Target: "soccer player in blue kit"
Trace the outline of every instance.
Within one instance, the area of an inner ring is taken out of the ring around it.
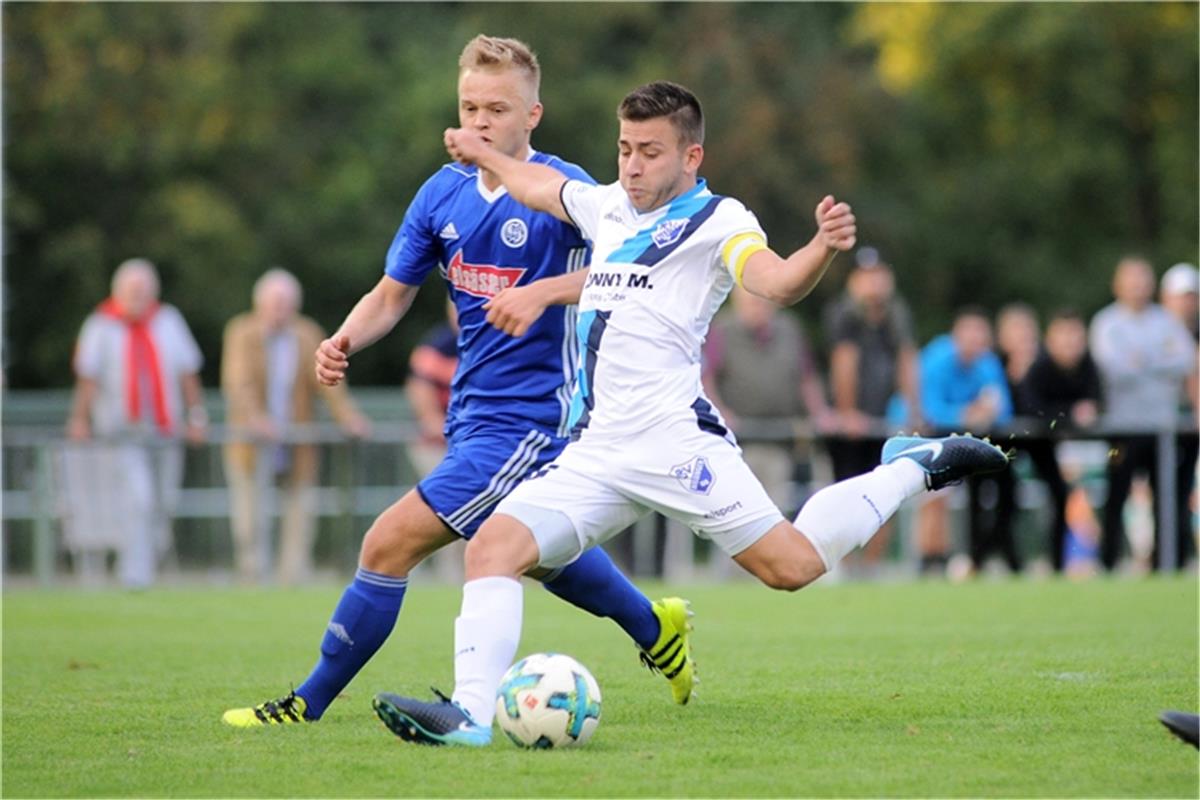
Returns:
[[[384,278],[356,304],[339,329],[316,352],[316,372],[322,382],[331,386],[343,380],[351,355],[380,339],[402,319],[428,272],[439,264],[458,312],[460,364],[454,378],[447,420],[448,453],[440,466],[377,518],[364,537],[357,572],[333,613],[321,643],[319,660],[308,679],[287,695],[254,707],[231,709],[222,716],[225,723],[241,727],[315,721],[389,636],[397,619],[411,569],[425,557],[459,537],[470,539],[498,502],[526,476],[554,459],[566,444],[572,379],[576,367],[575,308],[556,304],[545,314],[546,299],[523,303],[521,288],[542,277],[577,293],[587,264],[588,246],[575,227],[516,203],[491,173],[459,164],[446,164],[419,189],[388,252]],[[643,663],[667,677],[676,703],[690,699],[694,678],[688,638],[690,610],[680,597],[651,602],[618,571],[603,550],[595,549],[567,566],[532,573],[554,594],[596,615],[613,619],[640,647]],[[530,136],[543,111],[538,99],[539,69],[535,55],[520,41],[482,36],[474,38],[462,52],[458,87],[460,124],[506,155],[550,167],[573,180],[594,183],[580,167],[530,149]],[[515,338],[486,321],[494,300],[502,291],[504,324],[524,334]]]
[[[817,231],[810,242],[785,258],[772,250],[755,216],[736,199],[714,194],[697,174],[703,159],[704,123],[699,100],[683,86],[659,80],[630,92],[619,107],[618,182],[598,187],[487,148],[471,130],[447,130],[446,145],[453,158],[494,172],[517,200],[576,224],[593,244],[593,261],[577,298],[581,362],[573,396],[571,444],[549,465],[509,494],[466,547],[462,613],[456,623],[455,687],[452,697],[438,704],[385,692],[373,700],[377,715],[399,738],[423,744],[485,747],[491,740],[497,689],[516,652],[521,632],[524,599],[516,577],[536,565],[548,569],[572,563],[651,510],[667,515],[709,539],[768,587],[794,592],[816,580],[853,549],[866,543],[906,499],[977,473],[1006,469],[1008,456],[988,442],[967,435],[937,439],[899,436],[888,439],[874,471],[825,487],[810,498],[794,521],[785,519],[742,458],[735,439],[702,391],[700,350],[711,319],[736,282],[751,293],[780,304],[798,303],[816,285],[836,255],[856,244],[856,220],[849,206],[827,195],[815,208]]]

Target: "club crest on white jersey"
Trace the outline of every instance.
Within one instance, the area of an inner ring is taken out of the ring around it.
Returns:
[[[697,456],[687,462],[671,468],[671,475],[676,478],[684,489],[695,494],[708,495],[712,490],[716,477],[705,457]]]
[[[678,241],[682,235],[691,218],[668,220],[657,226],[651,234],[651,239],[655,246],[661,249]]]

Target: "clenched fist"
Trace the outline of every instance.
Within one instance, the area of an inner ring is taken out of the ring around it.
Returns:
[[[321,383],[327,386],[336,386],[344,379],[349,363],[350,340],[348,336],[342,335],[323,340],[315,352],[315,363],[316,376]]]
[[[816,207],[815,215],[820,239],[829,248],[845,252],[853,248],[856,242],[856,219],[849,204],[836,202],[832,195],[827,195]]]
[[[486,141],[476,133],[462,128],[447,128],[444,133],[444,144],[450,156],[457,161],[466,164],[476,164],[482,155],[490,148]]]

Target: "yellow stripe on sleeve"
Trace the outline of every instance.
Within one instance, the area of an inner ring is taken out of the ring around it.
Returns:
[[[768,248],[762,234],[755,232],[746,232],[731,237],[722,248],[722,259],[725,266],[732,274],[737,284],[742,286],[742,277],[746,261],[755,253]]]

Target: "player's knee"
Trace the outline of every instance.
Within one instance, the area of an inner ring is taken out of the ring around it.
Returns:
[[[498,537],[488,534],[487,528],[481,528],[474,538],[468,542],[465,552],[465,572],[468,579],[501,575],[505,574],[505,556],[504,547]]]
[[[766,586],[772,589],[791,592],[800,589],[804,584],[799,581],[798,576],[785,570],[779,570],[770,572],[760,578]]]
[[[401,524],[396,515],[389,510],[380,515],[373,523],[364,537],[360,551],[359,565],[370,571],[393,576],[407,575],[432,549],[436,549],[436,543],[430,542],[427,547],[421,537],[408,526]]]
[[[782,591],[794,592],[806,586],[820,576],[823,572],[813,565],[797,559],[772,564],[758,575],[761,581],[770,588]]]
[[[824,563],[812,543],[789,523],[782,522],[749,547],[735,556],[735,561],[770,588],[782,591],[795,591],[818,579],[825,571]]]
[[[497,576],[518,577],[536,563],[536,556],[531,562],[523,546],[522,530],[512,525],[505,525],[503,521],[492,518],[483,524],[475,535],[467,544],[465,558],[466,579]]]
[[[400,541],[399,532],[395,529],[381,524],[381,519],[377,519],[368,530],[361,545],[359,562],[361,567],[372,572],[391,575],[406,575],[411,565],[403,564],[405,560],[398,551],[397,545]]]

